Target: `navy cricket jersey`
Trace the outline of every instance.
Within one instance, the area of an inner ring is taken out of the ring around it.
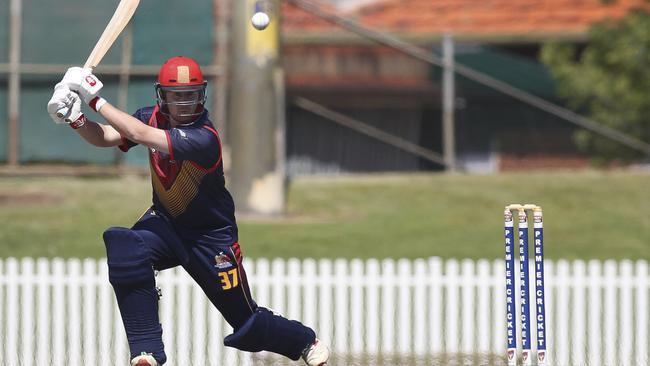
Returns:
[[[155,106],[140,109],[132,115],[150,126],[165,130],[170,154],[149,149],[149,155],[153,193],[153,208],[164,213],[171,221],[173,225],[181,229],[204,231],[219,230],[220,234],[228,234],[223,240],[237,242],[237,228],[234,213],[234,201],[225,187],[220,141],[219,136],[208,117],[207,110],[192,124],[171,128],[169,121]],[[125,138],[119,147],[122,151],[126,151],[137,144]]]

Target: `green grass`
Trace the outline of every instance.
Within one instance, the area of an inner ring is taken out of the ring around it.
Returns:
[[[245,254],[251,257],[408,258],[439,256],[446,258],[501,258],[503,254],[503,206],[508,203],[532,202],[543,206],[545,218],[545,253],[547,258],[588,259],[650,259],[650,187],[650,173],[616,171],[606,172],[589,171],[585,172],[553,172],[480,176],[456,175],[416,175],[297,179],[289,187],[286,217],[264,220],[240,217],[240,240]],[[0,257],[23,256],[101,257],[105,254],[100,234],[109,226],[130,226],[151,201],[149,180],[131,177],[122,179],[22,178],[3,178],[0,182]]]

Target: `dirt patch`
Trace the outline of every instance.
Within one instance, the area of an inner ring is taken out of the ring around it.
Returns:
[[[62,197],[54,194],[50,194],[42,192],[24,193],[26,192],[15,193],[0,192],[0,206],[14,206],[37,205],[43,205],[45,204],[50,205],[57,204],[63,201]]]

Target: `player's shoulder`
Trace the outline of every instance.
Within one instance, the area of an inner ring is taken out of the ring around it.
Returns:
[[[219,134],[211,121],[211,120],[206,118],[203,122],[201,126],[201,130],[206,134],[215,139],[220,143],[220,138]]]
[[[151,117],[154,112],[155,108],[154,106],[146,106],[148,107],[143,107],[138,109],[133,115],[136,118],[142,121],[143,122],[148,123]]]

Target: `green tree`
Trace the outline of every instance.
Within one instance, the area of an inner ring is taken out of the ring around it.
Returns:
[[[584,49],[580,53],[577,46],[553,42],[542,46],[541,59],[550,69],[553,76],[557,83],[559,96],[567,101],[569,107],[587,115],[595,121],[635,137],[643,141],[650,141],[650,12],[636,9],[620,20],[607,20],[593,25],[588,32],[588,40]],[[578,131],[575,136],[576,142],[581,149],[596,156],[605,161],[617,161],[628,162],[642,157],[642,153],[625,147],[616,142],[586,131]]]

